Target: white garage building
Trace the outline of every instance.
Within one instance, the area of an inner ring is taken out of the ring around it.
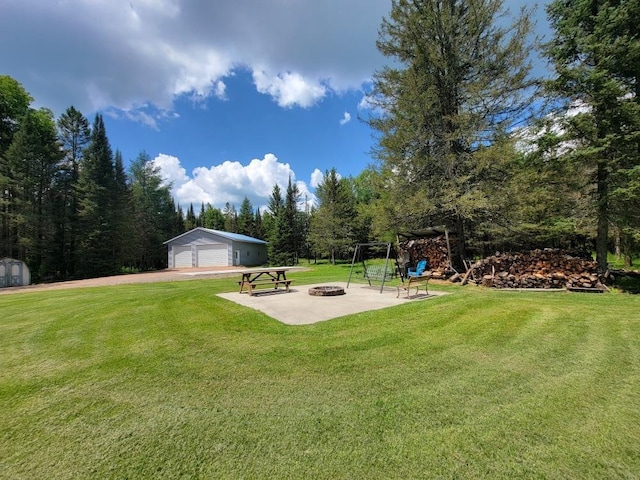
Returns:
[[[267,242],[262,240],[244,235],[198,227],[164,242],[168,249],[168,268],[179,268],[229,266],[255,266],[267,264]]]

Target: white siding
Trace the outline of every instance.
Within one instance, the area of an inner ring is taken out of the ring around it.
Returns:
[[[196,249],[197,257],[196,267],[222,266],[228,266],[228,249],[226,244],[210,244],[208,245],[197,245]]]
[[[30,283],[30,273],[28,268],[24,262],[9,258],[2,258],[0,261],[0,288],[7,287],[29,285]]]
[[[257,266],[267,264],[267,249],[265,244],[256,244],[241,242],[233,242],[233,249],[239,252],[240,256],[239,261],[240,264],[246,266]]]
[[[174,260],[173,265],[174,268],[189,268],[193,266],[192,257],[191,246],[174,246],[173,249]]]
[[[215,231],[197,227],[164,243],[168,245],[168,264],[170,268],[188,268],[202,266],[230,266],[234,264],[235,250],[239,255],[239,265],[252,266],[264,265],[267,261],[267,248],[265,242],[247,237],[239,239],[237,234]]]

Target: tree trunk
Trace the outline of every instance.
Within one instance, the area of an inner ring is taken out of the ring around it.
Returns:
[[[596,258],[599,272],[604,273],[607,269],[608,239],[608,230],[609,226],[608,213],[608,173],[605,161],[598,161],[597,180],[597,224],[596,247]]]
[[[454,269],[459,272],[465,271],[464,262],[466,255],[465,229],[464,224],[464,219],[460,215],[456,215],[454,222],[454,230],[457,236],[457,240],[455,243],[453,248],[451,262]]]

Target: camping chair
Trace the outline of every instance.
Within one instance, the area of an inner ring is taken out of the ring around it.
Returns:
[[[408,269],[407,276],[413,277],[417,277],[422,275],[426,269],[427,267],[427,260],[423,259],[418,262],[415,268],[410,268]]]

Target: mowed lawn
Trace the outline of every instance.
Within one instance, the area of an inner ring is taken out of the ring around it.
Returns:
[[[640,296],[619,293],[593,294],[497,292],[475,287],[432,286],[450,291],[448,296],[340,318],[309,326],[289,326],[214,295],[238,287],[232,278],[0,295],[0,479],[153,478],[345,478],[463,478],[628,479],[640,477]],[[344,280],[345,269],[325,267],[292,275],[296,285],[328,280]]]

